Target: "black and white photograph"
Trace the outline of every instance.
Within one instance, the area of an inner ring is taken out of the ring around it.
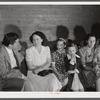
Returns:
[[[93,3],[82,3],[78,2],[70,3],[65,2],[55,3],[44,3],[36,3],[24,2],[22,3],[18,2],[16,3],[1,3],[0,6],[0,92],[7,93],[30,93],[45,93],[41,96],[46,96],[46,92],[50,95],[56,95],[71,93],[85,93],[100,92],[100,3],[91,2]]]

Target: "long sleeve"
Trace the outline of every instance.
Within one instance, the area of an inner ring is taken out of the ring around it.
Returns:
[[[9,70],[11,66],[8,65],[9,64],[6,59],[5,60],[3,54],[0,53],[0,76],[3,78],[5,78],[8,71],[7,65],[9,66]]]

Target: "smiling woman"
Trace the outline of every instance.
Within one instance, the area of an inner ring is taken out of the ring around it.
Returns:
[[[99,87],[100,81],[99,82],[98,80],[99,84],[96,84],[97,79],[95,71],[95,67],[96,68],[94,64],[94,59],[97,51],[96,42],[96,38],[93,34],[89,34],[88,36],[87,34],[86,42],[86,46],[83,46],[82,49],[81,47],[79,51],[80,53],[82,64],[84,68],[84,72],[83,70],[85,81],[86,79],[86,89],[91,88],[89,87],[95,88],[95,87]],[[99,88],[96,90],[98,91],[100,91],[100,90],[98,90]]]
[[[28,67],[28,76],[27,74],[28,79],[32,82],[34,89],[33,91],[58,91],[61,89],[61,85],[57,78],[56,77],[52,72],[50,67],[51,61],[51,59],[50,50],[48,46],[44,46],[42,45],[43,39],[43,33],[39,31],[34,32],[30,37],[30,41],[34,44],[33,45],[32,47],[27,49],[26,52],[26,59]],[[39,73],[46,73],[45,75]],[[47,70],[48,71],[48,75],[47,72]]]

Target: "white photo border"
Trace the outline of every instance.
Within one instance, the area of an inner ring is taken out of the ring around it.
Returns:
[[[95,98],[100,98],[100,92],[0,92],[0,98],[6,98],[4,99],[11,98],[29,98],[27,99],[34,98],[85,98],[83,99],[89,98],[93,98],[91,99],[95,100]],[[71,1],[71,2],[68,1],[64,2],[66,1],[62,2],[42,2],[44,1],[40,2],[33,2],[35,1],[31,2],[25,2],[27,1],[23,2],[17,2],[13,1],[15,2],[0,2],[0,6],[3,5],[100,5],[100,1],[95,1],[97,2],[93,1],[92,2],[88,1],[89,2],[83,1],[79,2],[75,1],[76,2]]]

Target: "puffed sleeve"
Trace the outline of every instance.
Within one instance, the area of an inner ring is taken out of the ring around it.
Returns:
[[[26,52],[26,61],[32,61],[32,57],[33,59],[31,49],[27,49]]]
[[[51,58],[51,54],[50,49],[48,46],[46,48],[47,58]]]

